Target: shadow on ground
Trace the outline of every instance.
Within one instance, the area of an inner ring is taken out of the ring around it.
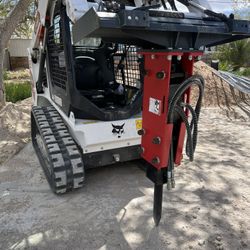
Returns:
[[[87,171],[87,182],[85,187],[76,192],[60,196],[53,195],[50,190],[30,144],[16,156],[0,168],[0,249],[85,249],[89,250],[102,249],[149,249],[249,249],[250,215],[249,172],[247,164],[248,160],[249,138],[240,126],[224,128],[223,122],[217,124],[216,120],[205,121],[201,127],[200,143],[197,152],[195,162],[189,163],[184,159],[183,166],[176,170],[177,188],[169,192],[165,190],[162,220],[159,227],[155,228],[152,217],[152,207],[153,185],[145,176],[144,172],[138,168],[138,162],[131,162]],[[217,125],[216,129],[210,130],[209,127]],[[238,130],[238,134],[234,136],[234,130]]]

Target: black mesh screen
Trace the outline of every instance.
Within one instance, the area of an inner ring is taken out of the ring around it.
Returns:
[[[140,84],[141,80],[139,64],[137,52],[137,48],[136,46],[132,46],[121,44],[120,45],[119,43],[117,51],[113,54],[113,53],[109,56],[112,58],[113,62],[114,69],[114,73],[117,83],[124,84],[128,86],[132,86],[135,87],[140,88]],[[90,46],[81,46],[77,45],[79,46],[74,46],[74,50],[75,56],[86,55],[89,53],[93,52],[98,49],[98,47]]]
[[[61,33],[60,16],[58,15],[59,16],[55,16],[53,26],[50,27],[48,33],[48,51],[49,61],[51,80],[52,84],[53,84],[65,90],[66,90],[66,83],[67,79],[66,70],[66,65],[64,51],[64,46],[62,40]]]
[[[119,83],[135,87],[140,87],[140,71],[137,52],[137,47],[133,46],[125,45],[118,44],[118,51],[114,54],[113,59],[114,57],[114,69],[116,80]]]

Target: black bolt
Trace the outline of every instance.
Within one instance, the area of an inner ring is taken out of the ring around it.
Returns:
[[[161,71],[156,73],[156,78],[161,80],[165,78],[166,75],[164,71]]]
[[[145,135],[145,130],[143,129],[141,129],[137,131],[138,135],[142,136]]]
[[[159,145],[161,142],[161,138],[159,137],[154,137],[152,141],[153,144],[155,144]]]
[[[152,164],[159,164],[160,162],[160,161],[159,157],[154,157],[152,160]]]
[[[139,153],[142,154],[146,151],[145,150],[144,147],[140,147],[139,149]]]

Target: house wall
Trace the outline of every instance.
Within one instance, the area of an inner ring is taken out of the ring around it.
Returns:
[[[9,43],[9,47],[8,49],[11,57],[26,57],[28,56],[27,47],[28,49],[31,45],[31,39],[11,39]]]
[[[10,66],[11,70],[14,70],[20,68],[27,68],[29,67],[28,60],[28,56],[27,47],[28,49],[31,45],[31,39],[11,39],[9,43],[9,45],[8,49],[10,58],[9,60],[10,62]]]

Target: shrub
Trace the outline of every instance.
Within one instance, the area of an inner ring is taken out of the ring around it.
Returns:
[[[3,80],[7,80],[8,78],[8,74],[6,70],[4,70],[3,73]]]
[[[6,101],[15,103],[15,102],[23,100],[31,96],[31,86],[30,82],[27,82],[19,84],[13,83],[9,83],[5,84]]]
[[[21,70],[11,71],[5,71],[4,74],[4,80],[25,80],[30,79],[30,73],[28,69],[21,69],[23,70],[19,69]]]
[[[250,52],[250,39],[244,39],[246,40],[242,40],[223,45],[219,46],[218,45],[217,51],[214,55],[214,59],[219,59],[222,66],[224,70],[228,70],[237,71],[241,68],[248,68],[250,65],[250,60],[249,56]]]
[[[242,68],[237,72],[239,76],[240,75],[245,76],[247,77],[250,77],[250,68]]]

